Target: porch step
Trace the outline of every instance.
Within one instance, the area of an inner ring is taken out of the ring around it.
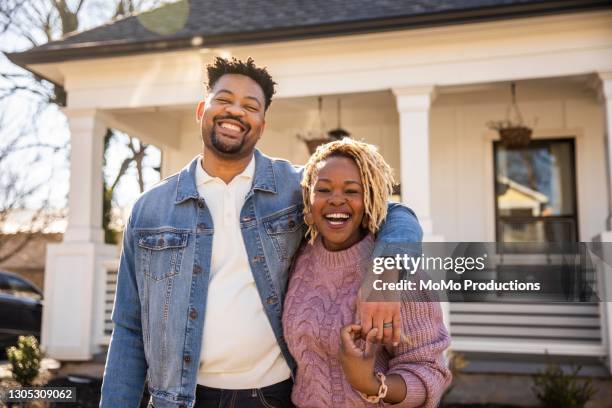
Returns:
[[[452,348],[460,352],[482,352],[516,354],[584,356],[602,357],[606,354],[602,338],[599,304],[589,303],[544,304],[534,303],[450,303],[450,330],[452,338]]]

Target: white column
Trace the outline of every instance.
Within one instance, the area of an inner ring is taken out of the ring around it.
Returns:
[[[592,240],[606,243],[604,246],[604,259],[608,260],[612,258],[612,252],[608,246],[612,246],[612,72],[599,73],[600,85],[599,98],[604,107],[606,158],[606,172],[608,199],[608,215],[606,221],[606,227],[608,229],[597,236]],[[598,291],[602,300],[600,303],[600,313],[602,332],[602,337],[607,354],[606,359],[609,371],[612,372],[612,302],[608,301],[612,298],[612,269],[604,263],[603,268],[599,277],[598,287]]]
[[[434,85],[414,87],[392,88],[396,98],[396,103],[399,114],[400,136],[400,170],[401,192],[402,201],[412,208],[417,215],[423,230],[424,241],[442,241],[443,237],[434,233],[430,202],[431,198],[429,134],[430,109],[436,94]]]
[[[601,262],[601,268],[598,272],[597,291],[601,300],[599,304],[602,338],[604,348],[606,352],[605,361],[609,370],[612,374],[612,301],[610,301],[612,297],[612,265],[608,265],[605,261],[612,260],[612,231],[607,231],[596,236],[593,240],[603,243],[603,258],[604,262]]]
[[[98,349],[96,328],[100,326],[98,321],[103,315],[103,273],[103,262],[117,257],[116,246],[104,244],[102,224],[102,166],[103,142],[106,126],[99,112],[92,110],[74,110],[66,109],[65,113],[68,119],[71,135],[70,180],[68,223],[62,244],[48,245],[45,272],[45,294],[42,330],[42,345],[47,354],[51,357],[63,360],[89,360]]]
[[[605,118],[605,131],[606,153],[606,166],[608,189],[608,216],[606,221],[607,231],[612,231],[612,72],[607,72],[603,73],[599,73],[600,82],[599,95],[599,99],[603,106]]]
[[[436,95],[436,90],[434,86],[411,87],[393,88],[396,99],[396,103],[399,115],[400,147],[400,166],[401,200],[415,211],[423,230],[423,242],[438,242],[444,240],[443,236],[434,234],[433,222],[431,212],[431,195],[429,133],[430,109]],[[450,306],[448,302],[440,302],[443,313],[444,322],[450,333]]]
[[[67,117],[71,133],[70,187],[69,194],[69,209],[67,230],[64,236],[64,242],[92,242],[101,243],[104,239],[104,233],[102,227],[102,196],[103,182],[102,178],[103,146],[106,125],[96,110],[67,110],[63,110]]]

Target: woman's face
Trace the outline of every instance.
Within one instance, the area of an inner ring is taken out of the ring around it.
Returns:
[[[364,235],[361,225],[364,214],[363,187],[358,167],[352,159],[345,157],[335,156],[327,158],[324,162],[319,162],[317,178],[313,189],[314,193],[311,204],[313,221],[322,237],[324,246],[329,250],[335,251],[348,248],[359,241]]]

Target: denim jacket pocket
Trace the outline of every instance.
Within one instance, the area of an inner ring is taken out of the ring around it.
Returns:
[[[140,233],[138,244],[141,255],[143,271],[144,275],[156,281],[162,280],[175,275],[179,273],[185,248],[187,245],[189,235],[187,232],[167,231],[149,231]]]
[[[304,223],[302,217],[301,206],[294,206],[268,217],[263,222],[264,227],[278,253],[280,260],[287,261],[292,257],[300,243],[302,238],[302,228]]]

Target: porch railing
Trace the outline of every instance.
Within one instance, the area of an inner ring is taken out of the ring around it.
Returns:
[[[108,346],[113,328],[111,317],[114,301],[116,289],[119,260],[111,260],[103,262],[103,276],[101,280],[103,283],[103,293],[101,297],[104,306],[97,310],[102,310],[98,317],[102,322],[102,324],[97,326],[99,329],[96,337],[98,345],[104,346]]]

